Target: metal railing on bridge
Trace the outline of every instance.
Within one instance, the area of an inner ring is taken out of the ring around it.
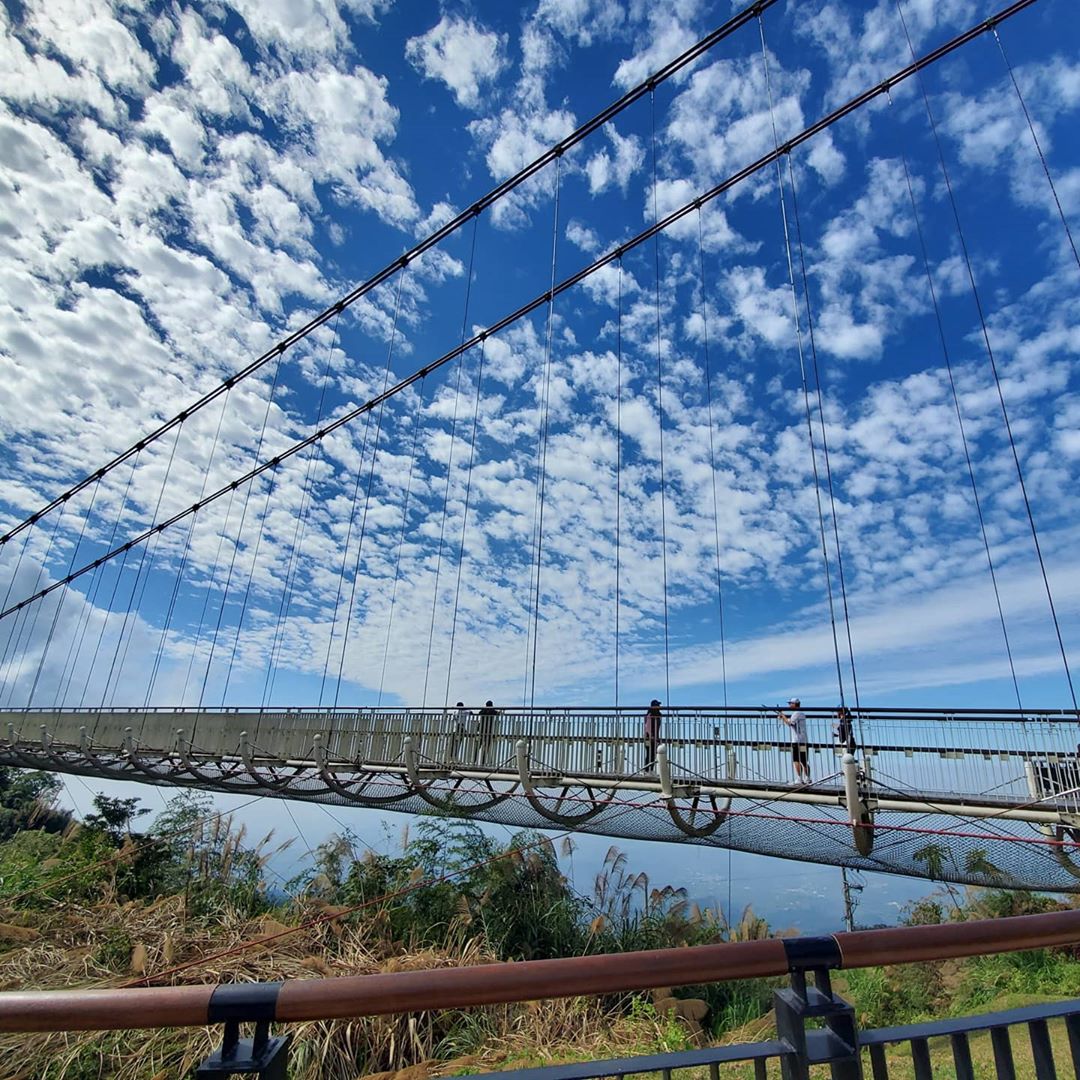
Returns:
[[[1080,777],[1077,713],[867,708],[854,715],[850,742],[835,735],[836,710],[808,709],[810,782],[795,778],[788,730],[771,707],[681,707],[663,709],[659,738],[647,740],[641,708],[429,709],[199,709],[19,710],[0,712],[0,764],[110,778],[417,813],[443,812],[524,828],[583,830],[616,837],[696,843],[978,885],[1080,891]]]
[[[262,762],[327,762],[331,767],[402,766],[410,743],[421,767],[448,770],[515,770],[518,743],[524,742],[531,770],[539,776],[628,779],[645,773],[648,756],[641,708],[504,708],[486,717],[481,710],[394,708],[360,709],[200,709],[168,708],[17,710],[0,713],[0,733],[13,745],[39,745],[43,730],[53,744],[116,751],[127,745],[152,756],[184,749],[195,761],[245,755]],[[881,792],[984,796],[1000,802],[1048,800],[1080,813],[1080,770],[1077,756],[1080,716],[1067,710],[1020,713],[1014,710],[861,709],[853,718],[854,747],[870,783]],[[675,779],[687,782],[730,780],[775,786],[793,783],[789,735],[772,707],[681,707],[663,709],[661,735]],[[835,710],[807,709],[811,774],[838,783],[839,761],[845,747],[834,733]]]
[[[1080,1077],[1080,999],[879,1030],[859,1030],[854,1006],[832,990],[830,971],[928,961],[1080,944],[1080,910],[1053,913],[937,926],[911,927],[629,953],[266,984],[255,983],[127,989],[0,992],[0,1032],[103,1031],[224,1024],[222,1047],[198,1067],[195,1076],[207,1078],[242,1074],[287,1080],[291,1035],[271,1033],[271,1025],[518,1002],[787,975],[791,985],[774,990],[775,1039],[674,1053],[589,1062],[497,1074],[505,1080],[580,1080],[659,1073],[667,1080],[677,1071],[706,1068],[715,1080],[727,1064],[752,1063],[756,1078],[765,1078],[769,1061],[778,1062],[783,1080],[809,1080],[813,1066],[827,1065],[834,1080],[861,1080],[867,1063],[875,1080],[888,1080],[897,1052],[909,1054],[916,1080],[942,1075],[929,1040],[948,1040],[948,1075],[964,1080],[987,1076],[986,1067],[976,1073],[968,1036],[990,1031],[996,1078],[1016,1080],[1013,1031],[1025,1027],[1036,1078],[1048,1080],[1063,1072]],[[1050,1024],[1063,1022],[1067,1060],[1056,1060]],[[240,1038],[242,1024],[254,1024],[251,1038]]]

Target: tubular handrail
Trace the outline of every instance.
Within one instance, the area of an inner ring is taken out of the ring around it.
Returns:
[[[1,716],[132,715],[186,714],[192,716],[271,716],[350,718],[376,714],[390,716],[452,716],[457,710],[452,706],[289,706],[283,705],[189,706],[111,705],[103,706],[17,706],[0,709]],[[908,721],[920,720],[953,721],[1063,721],[1080,722],[1080,711],[1068,708],[981,708],[862,706],[851,710],[852,716],[870,719]],[[543,717],[547,719],[583,716],[607,716],[639,719],[645,713],[647,702],[634,705],[538,705],[530,707],[498,705],[499,716]],[[746,705],[675,704],[662,707],[664,717],[755,718],[789,708],[785,703]],[[805,705],[800,707],[808,717],[835,718],[837,705]],[[480,706],[477,701],[467,705],[474,713]]]
[[[1080,943],[1080,910],[950,924],[847,932],[823,937],[793,938],[428,970],[288,981],[272,984],[241,984],[85,990],[18,991],[0,992],[0,1032],[82,1031],[194,1026],[219,1022],[248,1000],[265,1020],[294,1022],[497,1004],[782,975],[806,965],[806,957],[821,957],[819,967],[852,968],[949,959]]]

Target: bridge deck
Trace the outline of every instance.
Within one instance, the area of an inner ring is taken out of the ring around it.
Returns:
[[[1076,715],[869,710],[856,719],[857,790],[850,799],[829,712],[808,710],[812,784],[795,784],[787,732],[771,709],[669,709],[663,714],[661,768],[647,767],[642,711],[589,709],[504,710],[484,725],[475,713],[460,723],[454,710],[387,709],[367,710],[134,709],[0,711],[0,762],[94,776],[415,812],[443,811],[521,827],[570,829],[610,835],[735,847],[761,853],[960,881],[1080,891],[1080,866],[1071,860],[1080,831],[1080,776]]]

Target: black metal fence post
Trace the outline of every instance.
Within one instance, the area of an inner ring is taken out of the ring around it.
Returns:
[[[853,1007],[832,991],[829,969],[841,967],[841,952],[834,937],[784,939],[791,975],[791,987],[774,991],[774,1005],[778,1038],[794,1051],[780,1059],[783,1080],[809,1080],[811,1065],[829,1063],[833,1080],[863,1080],[857,1027]],[[807,1020],[822,1020],[824,1027],[807,1029]],[[813,974],[814,985],[807,985],[807,973]]]
[[[199,1065],[195,1074],[196,1080],[207,1080],[238,1075],[258,1076],[265,1080],[288,1080],[288,1056],[292,1035],[270,1036],[270,1025],[275,1017],[276,1005],[281,983],[235,984],[219,986],[210,999],[207,1018],[210,1023],[224,1023],[222,1046]],[[255,1028],[251,1039],[240,1038],[240,1024],[253,1021]]]

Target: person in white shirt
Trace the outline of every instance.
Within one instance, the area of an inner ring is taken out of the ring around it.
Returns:
[[[791,736],[792,759],[796,780],[809,783],[811,778],[808,761],[808,740],[806,716],[801,710],[801,701],[794,697],[789,700],[790,716],[782,711],[778,712],[779,719],[789,727]]]

